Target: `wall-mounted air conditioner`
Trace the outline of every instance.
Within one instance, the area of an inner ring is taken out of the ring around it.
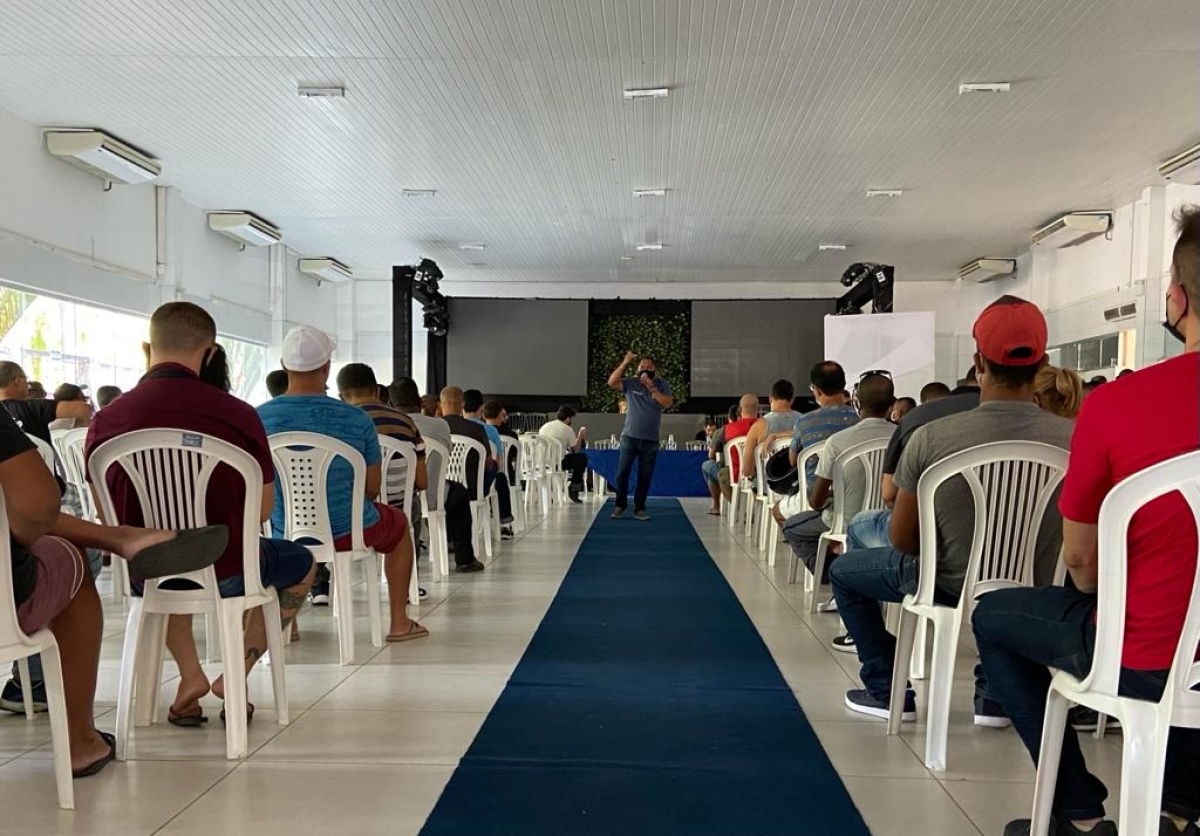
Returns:
[[[1136,316],[1137,310],[1136,303],[1128,303],[1104,310],[1104,317],[1106,321],[1111,322],[1121,321],[1130,319]]]
[[[55,128],[45,130],[46,147],[50,154],[106,180],[123,184],[134,185],[152,181],[162,173],[159,162],[133,147],[106,133],[95,129]]]
[[[299,258],[299,270],[304,273],[316,277],[318,282],[327,281],[334,283],[342,283],[353,279],[353,273],[349,267],[336,259],[329,257]]]
[[[1073,247],[1093,238],[1106,233],[1112,228],[1112,211],[1087,211],[1066,213],[1043,226],[1031,234],[1031,243],[1036,244],[1054,244],[1061,248]]]
[[[1159,173],[1164,179],[1175,183],[1195,185],[1200,185],[1200,143],[1165,161],[1158,168]]]
[[[1014,274],[1016,270],[1016,260],[1008,258],[980,258],[960,267],[958,271],[959,278],[969,282],[982,283],[991,282],[998,278]]]
[[[269,246],[279,243],[282,239],[282,231],[265,220],[249,212],[241,211],[220,211],[208,213],[208,225],[213,231],[249,246]]]

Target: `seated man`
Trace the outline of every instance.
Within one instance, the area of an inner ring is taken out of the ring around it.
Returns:
[[[712,438],[717,429],[716,419],[711,416],[706,417],[704,427],[695,434],[694,440],[698,442],[703,442],[707,444],[711,443]]]
[[[898,490],[890,522],[891,547],[848,552],[835,562],[829,574],[838,609],[849,635],[855,640],[864,688],[848,691],[845,706],[857,712],[881,718],[887,718],[895,653],[895,638],[886,630],[880,602],[898,602],[918,588],[920,534],[916,491],[921,474],[947,456],[981,444],[1010,440],[1036,441],[1068,449],[1072,423],[1038,408],[1032,399],[1032,386],[1037,372],[1045,362],[1047,325],[1041,311],[1029,302],[1006,295],[980,313],[973,330],[977,346],[975,361],[982,387],[981,404],[974,410],[944,417],[912,433],[893,479]],[[936,590],[939,603],[955,605],[961,592],[974,535],[974,499],[964,480],[957,478],[940,487],[935,508],[938,544]],[[1060,544],[1058,513],[1050,508],[1039,531],[1034,575],[1042,584],[1052,581]],[[986,682],[977,669],[975,724],[1003,728],[1008,722],[1000,708],[990,699]],[[915,721],[915,700],[911,689],[906,695],[903,720]]]
[[[482,413],[484,402],[482,394],[477,388],[464,391],[463,410],[463,417],[483,428],[489,442],[485,447],[493,452],[493,461],[495,466],[492,477],[488,477],[487,490],[494,488],[497,496],[501,519],[501,539],[512,539],[513,535],[511,527],[513,520],[508,482],[503,459],[503,445],[498,429],[483,418]]]
[[[414,568],[407,519],[402,511],[376,501],[382,487],[381,456],[375,423],[361,409],[326,396],[334,343],[326,334],[308,325],[290,329],[283,342],[282,364],[288,375],[288,392],[257,408],[268,436],[286,432],[312,432],[338,439],[361,453],[366,465],[365,497],[362,515],[364,543],[383,556],[389,591],[390,623],[386,641],[403,642],[429,635],[427,629],[407,616],[407,596]],[[336,550],[350,549],[352,473],[351,465],[340,457],[331,464],[327,484],[327,504]],[[277,486],[272,526],[277,536],[285,530],[285,513],[281,486]]]
[[[477,442],[487,451],[494,449],[485,429],[478,423],[463,416],[464,393],[460,387],[448,386],[443,389],[440,395],[439,404],[443,419],[449,426],[453,435],[465,436]],[[505,475],[501,473],[498,458],[492,455],[486,455],[483,462],[479,462],[474,454],[467,456],[466,465],[467,489],[471,500],[484,499],[477,492],[479,466],[484,468],[483,484],[485,497],[494,485],[498,485],[503,480],[506,488],[507,484]],[[508,531],[506,539],[512,539],[511,529],[504,527],[501,536],[505,537],[504,531]],[[505,504],[501,503],[502,525],[504,521]],[[510,511],[508,523],[512,520]]]
[[[946,384],[939,381],[933,381],[922,387],[919,396],[920,405],[924,405],[931,402],[951,395],[951,390]]]
[[[73,426],[87,426],[92,416],[92,407],[86,400],[66,400],[60,401],[46,400],[44,389],[36,399],[31,393],[31,384],[21,366],[11,361],[0,361],[0,401],[22,430],[26,433],[34,436],[47,443],[51,443],[50,424],[59,419],[73,419]]]
[[[831,494],[834,466],[838,457],[851,447],[865,442],[890,438],[894,429],[887,416],[894,403],[893,380],[882,374],[869,374],[861,380],[856,390],[860,422],[829,437],[821,453],[808,499],[809,510],[799,511],[800,496],[787,497],[772,509],[776,520],[781,522],[784,536],[798,558],[803,561],[810,572],[814,571],[820,536],[831,529],[834,521]],[[867,474],[860,461],[846,473],[844,505],[845,518],[849,520],[861,509],[866,499],[865,495]],[[834,561],[827,559],[820,584],[828,583],[828,574]],[[831,611],[831,607],[823,604],[821,611]]]
[[[339,395],[344,402],[360,407],[373,420],[378,434],[412,445],[416,455],[416,469],[414,477],[414,491],[426,490],[428,482],[425,445],[419,430],[409,416],[380,401],[381,388],[386,392],[386,387],[380,387],[370,366],[362,363],[351,363],[342,368],[337,375],[337,386]],[[386,486],[388,496],[402,493],[401,471],[395,469],[395,482]]]
[[[53,402],[57,413],[57,404],[82,404],[91,409],[90,399],[81,386],[69,383],[63,383],[56,388],[53,394]],[[51,432],[59,430],[68,430],[87,426],[87,421],[74,417],[57,417],[47,425]]]
[[[447,478],[444,493],[441,497],[426,497],[433,510],[444,509],[447,540],[453,551],[457,571],[465,573],[482,571],[486,567],[476,557],[472,540],[472,520],[469,494],[465,486]],[[452,449],[451,429],[444,419],[427,415],[423,412],[417,385],[411,378],[399,378],[389,386],[389,401],[394,408],[408,415],[421,433],[423,438],[440,443],[448,451]],[[438,483],[441,474],[438,469],[449,464],[437,459],[430,465],[427,456],[428,480],[431,485]]]
[[[903,417],[916,408],[917,402],[912,397],[903,397],[897,399],[894,405],[890,417],[890,421],[894,424],[898,424],[903,418]]]
[[[246,502],[255,503],[264,522],[269,516],[275,500],[273,464],[263,427],[252,407],[202,381],[202,374],[216,352],[216,329],[214,319],[199,306],[185,302],[172,302],[159,307],[151,317],[148,350],[150,369],[136,387],[98,413],[88,434],[86,456],[106,441],[136,430],[172,428],[214,436],[250,454],[261,467],[263,483],[257,495],[246,496],[242,478],[222,467],[212,475],[207,510],[209,520],[229,527],[229,543],[214,566],[223,597],[244,594],[242,540],[242,523]],[[168,623],[167,646],[180,669],[180,682],[167,718],[176,725],[196,727],[205,721],[199,700],[211,691],[220,698],[224,696],[222,680],[210,683],[201,666],[194,643],[191,615],[172,615]],[[260,568],[262,585],[276,588],[285,629],[289,627],[312,582],[314,567],[310,551],[286,540],[261,540]],[[112,469],[108,480],[119,521],[141,524],[141,506],[130,480],[119,468]],[[247,624],[245,638],[247,671],[266,650],[266,628],[261,609],[254,609]]]
[[[793,407],[795,392],[794,386],[790,380],[780,379],[773,384],[769,396],[769,412],[758,420],[747,434],[746,457],[741,475],[751,477],[755,476],[755,456],[766,457],[772,444],[777,440],[791,437],[796,421],[802,417]]]
[[[738,418],[724,425],[721,451],[731,442],[747,436],[758,420],[759,397],[752,393],[746,393],[741,396],[738,406]],[[740,474],[742,470],[744,457],[739,457],[736,448],[729,451],[731,461],[724,462],[717,471],[717,479],[720,491],[728,503],[732,500],[733,468]],[[743,476],[740,478],[754,478]]]
[[[1071,457],[1060,500],[1063,523],[1063,558],[1074,585],[1002,590],[984,596],[977,605],[973,628],[994,699],[1003,706],[1035,763],[1039,757],[1051,666],[1083,679],[1091,671],[1097,627],[1098,547],[1097,523],[1102,502],[1114,486],[1141,470],[1200,448],[1200,385],[1200,206],[1181,211],[1165,307],[1165,323],[1171,334],[1185,343],[1185,353],[1099,388],[1085,402],[1071,444]],[[1197,530],[1192,512],[1180,493],[1171,493],[1147,504],[1133,516],[1128,532],[1126,610],[1119,689],[1123,696],[1155,702],[1161,699],[1184,625],[1197,568]],[[1107,788],[1086,767],[1075,732],[1068,729],[1063,741],[1050,832],[1066,836],[1086,833],[1116,836],[1115,823],[1103,820]],[[1200,729],[1172,728],[1167,748],[1159,834],[1200,834],[1194,823],[1200,816]],[[1030,822],[1026,818],[1009,823],[1004,836],[1029,836]]]
[[[265,379],[265,383],[268,393],[272,399],[287,393],[288,381],[287,372],[281,369],[277,369],[268,373]]]
[[[116,559],[130,559],[130,571],[144,578],[211,566],[225,547],[229,531],[223,527],[205,528],[177,538],[173,533],[125,526],[101,526],[60,514],[59,487],[32,443],[7,412],[0,412],[0,485],[5,501],[10,541],[14,601],[20,629],[28,635],[49,627],[59,646],[66,705],[70,755],[74,777],[85,777],[98,772],[116,757],[113,736],[95,730],[94,700],[104,618],[92,575],[88,570],[80,549],[88,547],[110,551]]]
[[[724,447],[725,429],[728,425],[739,419],[739,405],[729,407],[726,424],[716,429],[708,440],[708,459],[702,463],[701,470],[712,499],[712,503],[708,514],[720,516],[720,502],[721,492],[719,478],[719,472],[722,466],[721,456]]]
[[[114,401],[121,396],[122,390],[118,387],[114,385],[105,385],[99,387],[96,392],[96,405],[98,409],[102,409],[108,406]]]
[[[572,502],[581,503],[579,495],[583,488],[583,479],[587,464],[587,455],[581,451],[586,435],[586,428],[580,428],[576,433],[572,425],[576,411],[568,405],[563,405],[558,408],[555,420],[546,422],[539,430],[538,435],[556,441],[563,451],[562,468],[570,473],[569,495]]]
[[[836,362],[827,360],[815,364],[810,373],[810,391],[818,404],[818,409],[800,416],[794,424],[789,456],[792,465],[796,465],[803,449],[823,441],[833,434],[858,422],[858,414],[848,402],[850,397],[845,391],[846,381],[844,369]],[[807,483],[811,485],[815,477],[816,461],[810,461],[806,470]]]

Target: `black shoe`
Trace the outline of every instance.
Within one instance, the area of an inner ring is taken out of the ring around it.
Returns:
[[[501,534],[500,539],[509,541],[514,539],[514,533],[512,529],[507,527],[501,529]]]
[[[1079,732],[1093,732],[1098,728],[1099,714],[1094,710],[1082,705],[1078,705],[1071,708],[1068,713],[1068,724],[1075,730]],[[1106,722],[1106,731],[1121,731],[1120,719],[1109,716]]]
[[[310,596],[314,606],[328,606],[330,603],[330,591],[328,583],[313,584],[310,592]]]
[[[864,689],[852,689],[847,692],[845,698],[845,706],[855,712],[885,720],[889,719],[889,709],[888,702],[871,696],[869,692]],[[915,692],[910,689],[905,691],[904,705],[901,714],[901,722],[916,722]]]
[[[614,507],[611,517],[613,519],[619,519],[624,515],[626,508],[621,506]]]
[[[482,571],[485,569],[485,565],[478,560],[475,560],[471,563],[456,567],[456,572],[463,573],[470,573]]]
[[[634,518],[639,521],[649,521],[651,518],[645,510],[638,510],[634,512]]]
[[[1107,820],[1102,821],[1089,831],[1079,829],[1069,822],[1061,822],[1056,818],[1052,818],[1049,830],[1050,836],[1083,836],[1083,834],[1092,834],[1092,836],[1118,836],[1117,826],[1114,822]],[[1003,832],[1004,836],[1029,836],[1031,829],[1031,819],[1018,819],[1007,824]],[[1168,821],[1167,826],[1174,828]]]
[[[5,685],[0,696],[0,709],[18,714],[25,714],[23,686],[14,679],[10,679]],[[43,713],[48,711],[48,700],[46,694],[44,682],[34,682],[32,686],[32,705],[34,713]]]
[[[569,498],[572,503],[577,504],[582,504],[582,501],[578,492],[569,493]]]
[[[993,701],[982,697],[976,696],[974,700],[974,726],[1003,729],[1010,727],[1012,723],[1000,705]]]
[[[831,642],[831,645],[835,650],[847,653],[856,653],[856,642],[848,633],[834,638]]]

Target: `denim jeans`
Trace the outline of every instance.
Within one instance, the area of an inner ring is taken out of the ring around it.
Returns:
[[[917,557],[903,554],[889,547],[848,552],[833,562],[830,572],[830,580],[841,618],[850,636],[854,639],[861,666],[860,677],[865,688],[871,696],[886,703],[890,698],[896,646],[896,639],[886,628],[881,602],[900,603],[907,594],[915,593],[918,585],[919,561]],[[978,696],[988,696],[988,688],[981,669],[976,667],[976,692]],[[937,603],[953,607],[958,599],[938,589],[934,595]]]
[[[892,509],[884,509],[861,512],[853,517],[847,526],[847,552],[887,547],[891,548],[889,531]]]
[[[500,515],[500,521],[502,525],[507,525],[513,522],[511,499],[507,477],[504,473],[500,473],[493,467],[485,471],[484,484],[485,495],[491,492],[494,486],[497,497]]]
[[[644,509],[649,492],[659,447],[659,440],[636,439],[624,434],[620,441],[615,504],[616,508],[625,508],[628,503],[628,486],[634,459],[638,462],[637,482],[635,490],[634,503],[635,511]]]
[[[1039,756],[1050,675],[1049,666],[1082,678],[1091,670],[1096,633],[1095,626],[1096,597],[1065,587],[1002,589],[981,598],[972,619],[981,660],[992,685],[992,696],[1005,710],[1035,763]],[[1192,822],[1200,817],[1200,730],[1173,728],[1168,741],[1162,809]],[[1077,820],[1104,816],[1105,784],[1088,772],[1074,730],[1068,727],[1064,737],[1053,809],[1059,819]],[[1120,695],[1157,702],[1162,696],[1169,670],[1141,671],[1123,668],[1119,684]]]
[[[719,462],[715,460],[706,460],[701,467],[702,474],[708,484],[713,485],[718,484],[718,473],[721,466]]]
[[[788,518],[783,525],[782,532],[785,540],[792,549],[797,558],[801,560],[810,572],[814,571],[820,536],[828,530],[823,520],[821,511],[805,511]],[[833,563],[832,554],[828,554],[820,584],[828,583],[828,574]]]

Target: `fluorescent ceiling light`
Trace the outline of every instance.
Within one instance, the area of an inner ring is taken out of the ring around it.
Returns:
[[[351,280],[353,276],[351,269],[343,263],[332,257],[319,257],[315,258],[300,258],[298,264],[299,270],[304,273],[316,277],[319,283],[324,280],[333,283],[341,283]]]
[[[98,130],[65,128],[47,130],[45,136],[47,149],[50,154],[104,179],[114,182],[131,185],[149,182],[161,174],[161,166],[157,161],[133,147],[110,135]]]
[[[269,246],[279,243],[282,239],[282,232],[271,223],[249,212],[224,211],[220,212],[210,212],[207,217],[210,229],[243,244],[251,246]]]
[[[868,189],[865,195],[869,198],[883,197],[888,198],[897,198],[903,196],[903,190],[899,189]]]
[[[848,246],[841,244],[819,244],[818,249],[820,251],[845,251]]]
[[[437,193],[437,189],[418,189],[406,188],[401,191],[402,196],[409,198],[433,198]]]
[[[992,82],[990,83],[961,83],[958,89],[959,95],[970,93],[1005,93],[1010,92],[1011,86],[1010,82]]]
[[[312,98],[320,98],[324,97],[335,98],[345,97],[345,88],[341,86],[299,86],[298,93],[301,97]]]
[[[634,260],[634,256],[628,255],[624,255],[620,256],[620,261],[630,261]]]
[[[649,189],[634,189],[633,193],[635,197],[658,197],[665,196],[667,190],[664,188],[653,188]]]
[[[666,98],[669,94],[671,88],[663,87],[657,88],[625,89],[622,94],[626,100],[630,100],[646,98]]]
[[[637,251],[661,251],[664,247],[664,245],[660,243],[655,243],[651,244],[640,244],[636,246]]]
[[[461,244],[459,248],[465,251],[482,251],[486,249],[486,244],[482,243],[469,243],[465,244]]]

